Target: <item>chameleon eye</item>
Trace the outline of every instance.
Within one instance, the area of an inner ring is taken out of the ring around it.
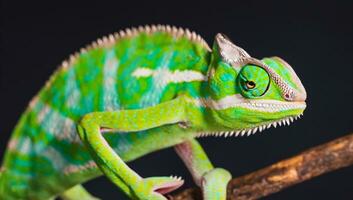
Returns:
[[[246,81],[245,85],[246,83],[246,88],[250,90],[251,89],[255,88],[256,86],[255,82],[253,81]]]
[[[240,91],[243,96],[247,98],[254,98],[259,97],[265,94],[269,86],[270,82],[270,78],[267,72],[261,67],[254,65],[246,65],[241,69],[237,78],[237,87]]]

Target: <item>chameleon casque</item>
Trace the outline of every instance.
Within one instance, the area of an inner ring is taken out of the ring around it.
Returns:
[[[202,188],[204,200],[226,199],[226,186],[231,177],[230,173],[220,168],[214,168],[204,151],[195,138],[203,136],[237,136],[250,135],[270,127],[290,123],[302,114],[306,106],[306,92],[301,82],[289,64],[277,57],[270,57],[259,60],[252,57],[222,34],[217,34],[212,49],[207,44],[200,36],[186,29],[160,25],[128,29],[98,40],[72,56],[59,67],[46,84],[32,100],[16,126],[7,147],[0,173],[0,199],[52,199],[59,197],[66,199],[96,199],[79,184],[104,174],[131,199],[165,200],[164,194],[174,190],[183,184],[181,178],[165,176],[144,178],[138,175],[125,163],[148,153],[173,146],[191,173],[196,184]]]

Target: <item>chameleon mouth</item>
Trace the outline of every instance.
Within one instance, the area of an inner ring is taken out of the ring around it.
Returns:
[[[304,110],[306,107],[306,103],[303,101],[286,102],[275,100],[264,99],[258,100],[250,100],[246,99],[240,94],[236,94],[227,96],[219,100],[214,100],[210,98],[187,99],[191,102],[196,106],[210,108],[216,110],[222,110],[232,108],[243,108],[256,111],[265,112],[278,112],[287,110],[296,109]]]
[[[154,188],[153,189],[154,192],[161,194],[166,194],[175,190],[182,186],[184,182],[181,177],[174,176],[170,176],[170,178],[174,181],[169,182],[159,185]]]
[[[256,133],[256,132],[260,132],[273,126],[275,128],[278,126],[282,126],[288,125],[294,121],[295,120],[299,119],[303,114],[298,114],[300,115],[286,117],[281,119],[265,123],[261,123],[261,124],[254,127],[244,129],[228,131],[205,132],[201,132],[196,135],[197,138],[202,137],[213,136],[220,137],[224,136],[225,137],[235,136],[233,137],[244,136],[249,136]]]

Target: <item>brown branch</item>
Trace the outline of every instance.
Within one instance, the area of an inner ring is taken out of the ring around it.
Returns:
[[[353,165],[353,134],[351,134],[346,136],[307,150],[298,155],[288,159],[284,160],[262,169],[241,177],[233,179],[229,182],[227,194],[228,199],[245,200],[260,198],[282,190],[290,186],[340,168]],[[169,198],[172,200],[201,200],[202,196],[200,190],[196,188],[191,188],[185,190]]]

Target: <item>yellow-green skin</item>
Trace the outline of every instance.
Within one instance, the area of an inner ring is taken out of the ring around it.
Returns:
[[[217,35],[212,51],[200,37],[187,31],[166,26],[148,26],[137,29],[127,30],[98,41],[65,61],[31,102],[18,123],[9,142],[1,170],[0,179],[0,199],[50,199],[60,196],[65,199],[94,199],[79,184],[104,174],[128,196],[133,199],[166,199],[162,194],[172,191],[181,185],[184,181],[171,177],[160,177],[142,178],[124,163],[154,151],[173,146],[192,174],[196,184],[203,188],[204,199],[226,199],[226,186],[231,176],[226,170],[213,167],[202,148],[194,138],[201,135],[239,135],[250,134],[270,126],[282,119],[286,122],[301,114],[305,108],[305,91],[298,78],[290,66],[279,58],[266,58],[260,61],[250,57],[245,51],[231,43],[221,35]]]

